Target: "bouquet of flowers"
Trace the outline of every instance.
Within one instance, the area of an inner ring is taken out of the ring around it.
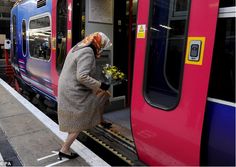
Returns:
[[[103,66],[102,71],[106,83],[112,85],[118,85],[125,81],[127,81],[125,74],[119,70],[116,66],[111,66],[113,65],[105,64],[107,65]]]

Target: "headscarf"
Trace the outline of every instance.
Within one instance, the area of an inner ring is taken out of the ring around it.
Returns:
[[[101,54],[102,51],[110,47],[111,45],[112,47],[112,42],[111,44],[110,40],[104,33],[100,32],[96,32],[91,34],[86,37],[73,48],[72,52],[77,51],[77,50],[88,46],[92,44],[95,47],[97,55]]]

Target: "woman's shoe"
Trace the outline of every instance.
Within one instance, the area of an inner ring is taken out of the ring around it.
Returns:
[[[64,158],[73,159],[74,159],[78,157],[79,155],[76,153],[71,153],[70,155],[68,154],[64,154],[66,153],[59,152],[59,154],[58,155],[60,160],[62,160],[63,156]]]
[[[106,129],[110,129],[112,127],[112,123],[105,122],[101,122],[101,125]]]

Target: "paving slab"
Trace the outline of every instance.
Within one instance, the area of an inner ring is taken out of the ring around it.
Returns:
[[[28,113],[26,109],[21,104],[20,106],[19,102],[15,101],[11,102],[7,102],[3,104],[0,104],[0,119],[6,117],[17,115],[21,114]]]
[[[5,117],[7,118],[0,119],[0,125],[5,132],[9,139],[10,138],[16,136],[27,134],[44,129],[46,128],[30,113],[26,113],[24,114],[16,115],[9,117]]]

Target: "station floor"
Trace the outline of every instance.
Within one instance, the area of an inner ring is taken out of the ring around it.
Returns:
[[[40,111],[25,99],[6,83],[0,78],[0,166],[12,165],[13,166],[57,166],[109,166],[109,165],[85,146],[81,143],[79,141],[75,141],[71,147],[73,151],[79,154],[79,158],[72,160],[66,159],[58,160],[58,150],[59,150],[63,140],[66,138],[66,133],[60,132],[58,125]]]

